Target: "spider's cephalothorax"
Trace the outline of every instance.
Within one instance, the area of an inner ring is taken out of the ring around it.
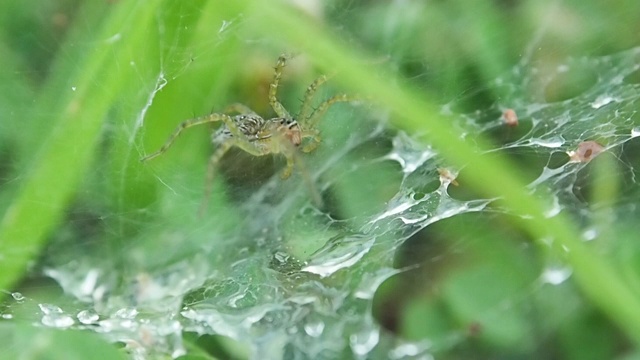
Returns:
[[[260,138],[266,138],[274,136],[279,136],[285,139],[292,145],[296,147],[300,145],[302,141],[302,131],[298,123],[294,119],[288,118],[274,118],[267,121],[263,131],[264,137]]]
[[[286,64],[287,56],[281,55],[276,63],[274,77],[269,89],[269,102],[277,116],[270,119],[264,119],[249,108],[241,104],[234,104],[230,106],[222,113],[215,113],[196,118],[183,121],[159,150],[140,159],[146,161],[161,155],[169,148],[184,129],[198,125],[214,122],[222,121],[223,125],[212,135],[212,142],[216,145],[216,149],[210,158],[207,175],[207,198],[210,191],[215,168],[222,157],[231,147],[238,147],[255,156],[260,156],[270,154],[282,154],[286,159],[286,166],[281,176],[284,180],[291,175],[296,158],[295,153],[305,138],[311,140],[301,148],[303,152],[313,151],[322,140],[316,127],[320,119],[330,106],[338,102],[345,102],[356,100],[344,94],[334,96],[326,100],[314,109],[312,105],[313,97],[319,86],[326,82],[327,78],[322,76],[317,79],[307,88],[299,114],[293,118],[277,98],[277,91],[283,70]],[[228,113],[239,113],[233,116]]]

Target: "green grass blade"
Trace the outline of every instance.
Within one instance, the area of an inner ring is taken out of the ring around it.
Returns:
[[[97,38],[103,41],[77,63],[75,59],[62,59],[63,63],[58,65],[71,72],[69,83],[74,85],[74,90],[51,85],[37,104],[54,104],[45,112],[52,115],[46,121],[52,121],[54,125],[38,151],[24,177],[22,185],[0,222],[0,288],[9,288],[23,275],[27,264],[38,255],[49,234],[63,217],[65,209],[80,184],[94,157],[94,153],[101,136],[101,131],[109,110],[120,89],[126,82],[128,73],[119,70],[121,63],[112,58],[113,54],[124,56],[143,46],[147,38],[148,26],[155,19],[155,10],[160,4],[160,0],[153,0],[140,7],[136,2],[121,4],[108,14],[103,27]],[[136,19],[137,26],[128,30],[126,37],[117,38],[118,34],[132,18]],[[105,44],[110,37],[113,41]]]

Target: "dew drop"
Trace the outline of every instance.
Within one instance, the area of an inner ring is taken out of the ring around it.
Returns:
[[[19,302],[24,301],[25,297],[19,292],[15,292],[11,293],[11,295],[15,300]]]
[[[111,37],[107,39],[106,40],[107,43],[114,43],[120,40],[122,36],[121,35],[120,33],[116,33]]]
[[[358,262],[371,248],[376,238],[358,234],[348,236],[344,235],[339,235],[328,241],[326,245],[315,253],[307,265],[301,269],[302,271],[316,274],[322,277],[326,277],[336,272],[341,269],[350,267]]]
[[[591,107],[595,109],[598,109],[610,103],[615,101],[615,98],[612,97],[608,95],[601,95],[596,98],[594,102],[591,103]]]
[[[593,240],[597,237],[598,233],[596,229],[591,228],[586,230],[585,230],[582,235],[583,239],[587,241],[589,241]]]
[[[410,343],[406,343],[398,346],[393,349],[389,352],[389,357],[392,359],[405,359],[405,358],[417,356],[420,352],[425,351],[418,346],[418,345]],[[426,359],[432,359],[431,357]]]
[[[75,92],[77,88],[74,86],[71,87],[72,91],[74,91]]]
[[[41,321],[43,325],[56,328],[66,328],[71,326],[74,324],[74,320],[70,316],[66,315],[46,315],[42,317]]]
[[[548,139],[544,139],[534,138],[530,140],[531,145],[536,145],[548,148],[557,148],[561,146],[564,144],[564,140],[565,139],[560,136],[556,136]]]
[[[324,322],[320,321],[311,321],[313,322],[309,322],[304,325],[304,329],[307,334],[308,335],[312,337],[316,337],[320,336],[323,332],[325,326]]]
[[[557,215],[561,212],[562,208],[558,198],[554,196],[553,198],[553,202],[550,207],[545,210],[544,214],[545,218],[551,218]]]
[[[434,152],[430,151],[430,149],[426,149],[406,134],[401,132],[392,140],[394,150],[386,156],[388,159],[396,161],[400,164],[405,174],[413,173],[417,168],[421,166],[429,159],[435,156]]]
[[[138,311],[134,308],[123,308],[116,311],[113,316],[115,318],[128,319],[132,319],[136,317],[138,313]]]
[[[2,319],[6,319],[8,320],[13,318],[13,315],[11,314],[2,314]]]
[[[541,276],[542,281],[549,284],[554,285],[560,285],[570,277],[572,273],[571,269],[567,267],[547,267],[543,272]]]
[[[58,314],[62,314],[62,309],[59,307],[54,305],[48,304],[37,304],[44,315]]]
[[[241,292],[236,294],[229,299],[227,303],[230,307],[234,308],[238,308],[238,301],[240,301],[244,299],[246,295],[246,288],[245,290]]]
[[[82,310],[84,311],[80,311],[77,315],[78,320],[83,324],[87,325],[96,323],[98,321],[99,317],[96,313],[90,310]]]
[[[362,356],[366,355],[378,344],[379,340],[379,334],[378,330],[366,330],[361,332],[350,335],[350,344],[352,349],[355,354]]]
[[[286,253],[279,251],[278,251],[274,254],[274,259],[279,262],[277,263],[284,264],[289,260],[289,255]]]
[[[60,328],[64,328],[72,326],[74,322],[73,318],[63,313],[62,309],[57,306],[49,304],[38,304],[43,314],[41,321],[42,324],[49,327]]]
[[[610,82],[610,84],[614,85],[618,85],[622,84],[624,80],[624,76],[620,75],[613,77]]]

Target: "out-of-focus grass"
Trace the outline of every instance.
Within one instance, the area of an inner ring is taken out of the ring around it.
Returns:
[[[133,75],[125,70],[123,76],[113,76],[120,71],[118,66],[125,59],[119,59],[117,55],[125,57],[134,49],[143,48],[142,43],[149,41],[143,29],[153,18],[152,14],[144,11],[139,14],[131,9],[121,7],[107,19],[103,29],[76,34],[77,38],[69,41],[70,56],[83,59],[81,66],[62,57],[51,68],[52,76],[43,86],[37,101],[42,108],[28,116],[41,117],[32,123],[35,137],[40,139],[39,146],[34,146],[30,163],[21,175],[22,179],[19,189],[9,205],[0,224],[0,251],[7,257],[0,263],[2,276],[1,288],[11,287],[22,274],[27,264],[37,255],[44,241],[61,219],[67,206],[79,187],[82,179],[88,173],[108,112],[120,90],[125,84],[124,79]],[[85,49],[83,53],[72,48],[77,42],[108,41],[130,16],[138,17],[141,27],[115,49],[99,46]],[[98,19],[100,12],[105,10],[98,7],[87,7],[81,16]],[[43,127],[47,129],[47,134],[43,136],[38,133]],[[158,2],[147,6],[158,7]]]
[[[324,72],[341,74],[333,80],[350,92],[366,94],[393,113],[391,125],[413,134],[421,134],[453,164],[467,164],[471,168],[469,182],[480,193],[504,196],[504,203],[519,213],[541,215],[543,206],[525,193],[516,166],[503,159],[489,159],[477,156],[476,147],[488,145],[461,142],[447,122],[440,121],[432,99],[444,100],[477,88],[483,89],[468,107],[474,109],[503,96],[486,84],[524,56],[554,66],[557,60],[573,53],[607,53],[635,45],[637,3],[630,1],[613,6],[581,1],[547,4],[538,1],[469,3],[461,1],[439,2],[350,2],[348,7],[337,1],[327,7],[326,24],[276,1],[198,2],[159,1],[83,2],[78,11],[43,14],[30,8],[28,2],[2,5],[2,62],[2,84],[0,135],[0,205],[5,210],[0,223],[0,289],[10,290],[27,271],[27,264],[37,259],[46,242],[64,220],[71,203],[86,203],[92,212],[127,214],[106,219],[108,231],[97,237],[105,241],[115,241],[118,246],[133,236],[152,239],[154,233],[144,234],[145,226],[156,232],[182,221],[176,214],[192,211],[192,204],[166,204],[156,201],[166,189],[154,179],[152,170],[142,173],[138,158],[143,151],[138,145],[157,147],[179,120],[220,108],[238,98],[228,90],[242,88],[243,75],[255,70],[241,65],[252,60],[261,63],[259,52],[238,39],[270,39],[273,55],[290,48],[302,50]],[[534,240],[554,236],[553,256],[564,259],[574,268],[575,278],[590,302],[612,318],[628,337],[640,341],[640,304],[615,268],[579,241],[576,227],[568,217],[538,218],[521,224]],[[162,165],[180,160],[186,168],[204,164],[209,150],[205,134],[190,133],[153,167],[159,178],[171,178],[185,189],[201,187],[202,174],[173,174]],[[45,28],[65,14],[70,29],[50,48],[50,59],[42,59],[42,43],[49,39]],[[334,192],[343,195],[344,211],[351,213],[370,206],[357,196],[357,178]],[[449,284],[446,299],[455,304],[473,284],[466,273]],[[15,39],[26,32],[40,39],[21,49]],[[20,24],[5,15],[15,11],[31,21]],[[217,191],[214,206],[226,206],[226,198]],[[144,210],[150,206],[162,207],[156,218]],[[577,342],[570,329],[564,332],[567,344]],[[222,21],[230,21],[234,29],[220,33]],[[493,267],[484,268],[480,278],[492,278]],[[431,332],[413,328],[408,333],[425,335]],[[497,333],[510,329],[508,325],[491,329]],[[415,307],[424,313],[439,307]],[[167,78],[171,80],[165,88],[155,93]],[[35,53],[38,61],[23,61]],[[195,50],[196,58],[189,60],[188,52]],[[93,194],[102,193],[97,202]],[[516,332],[524,328],[515,323]]]
[[[27,359],[34,360],[57,359],[80,360],[93,358],[114,359],[127,359],[126,355],[107,343],[96,334],[84,331],[75,330],[69,331],[59,331],[43,328],[39,328],[26,324],[7,323],[0,324],[0,343],[3,348],[2,359]]]

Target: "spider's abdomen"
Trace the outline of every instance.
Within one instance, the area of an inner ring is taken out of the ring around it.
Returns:
[[[266,121],[258,115],[254,114],[241,114],[243,115],[238,115],[233,118],[234,123],[237,125],[239,130],[245,135],[249,137],[255,136],[264,125]]]
[[[256,140],[258,133],[265,123],[265,120],[257,114],[242,114],[231,117],[234,123],[242,134],[246,136],[249,141]],[[212,142],[218,144],[234,136],[233,135],[228,126],[224,124],[212,135]]]

